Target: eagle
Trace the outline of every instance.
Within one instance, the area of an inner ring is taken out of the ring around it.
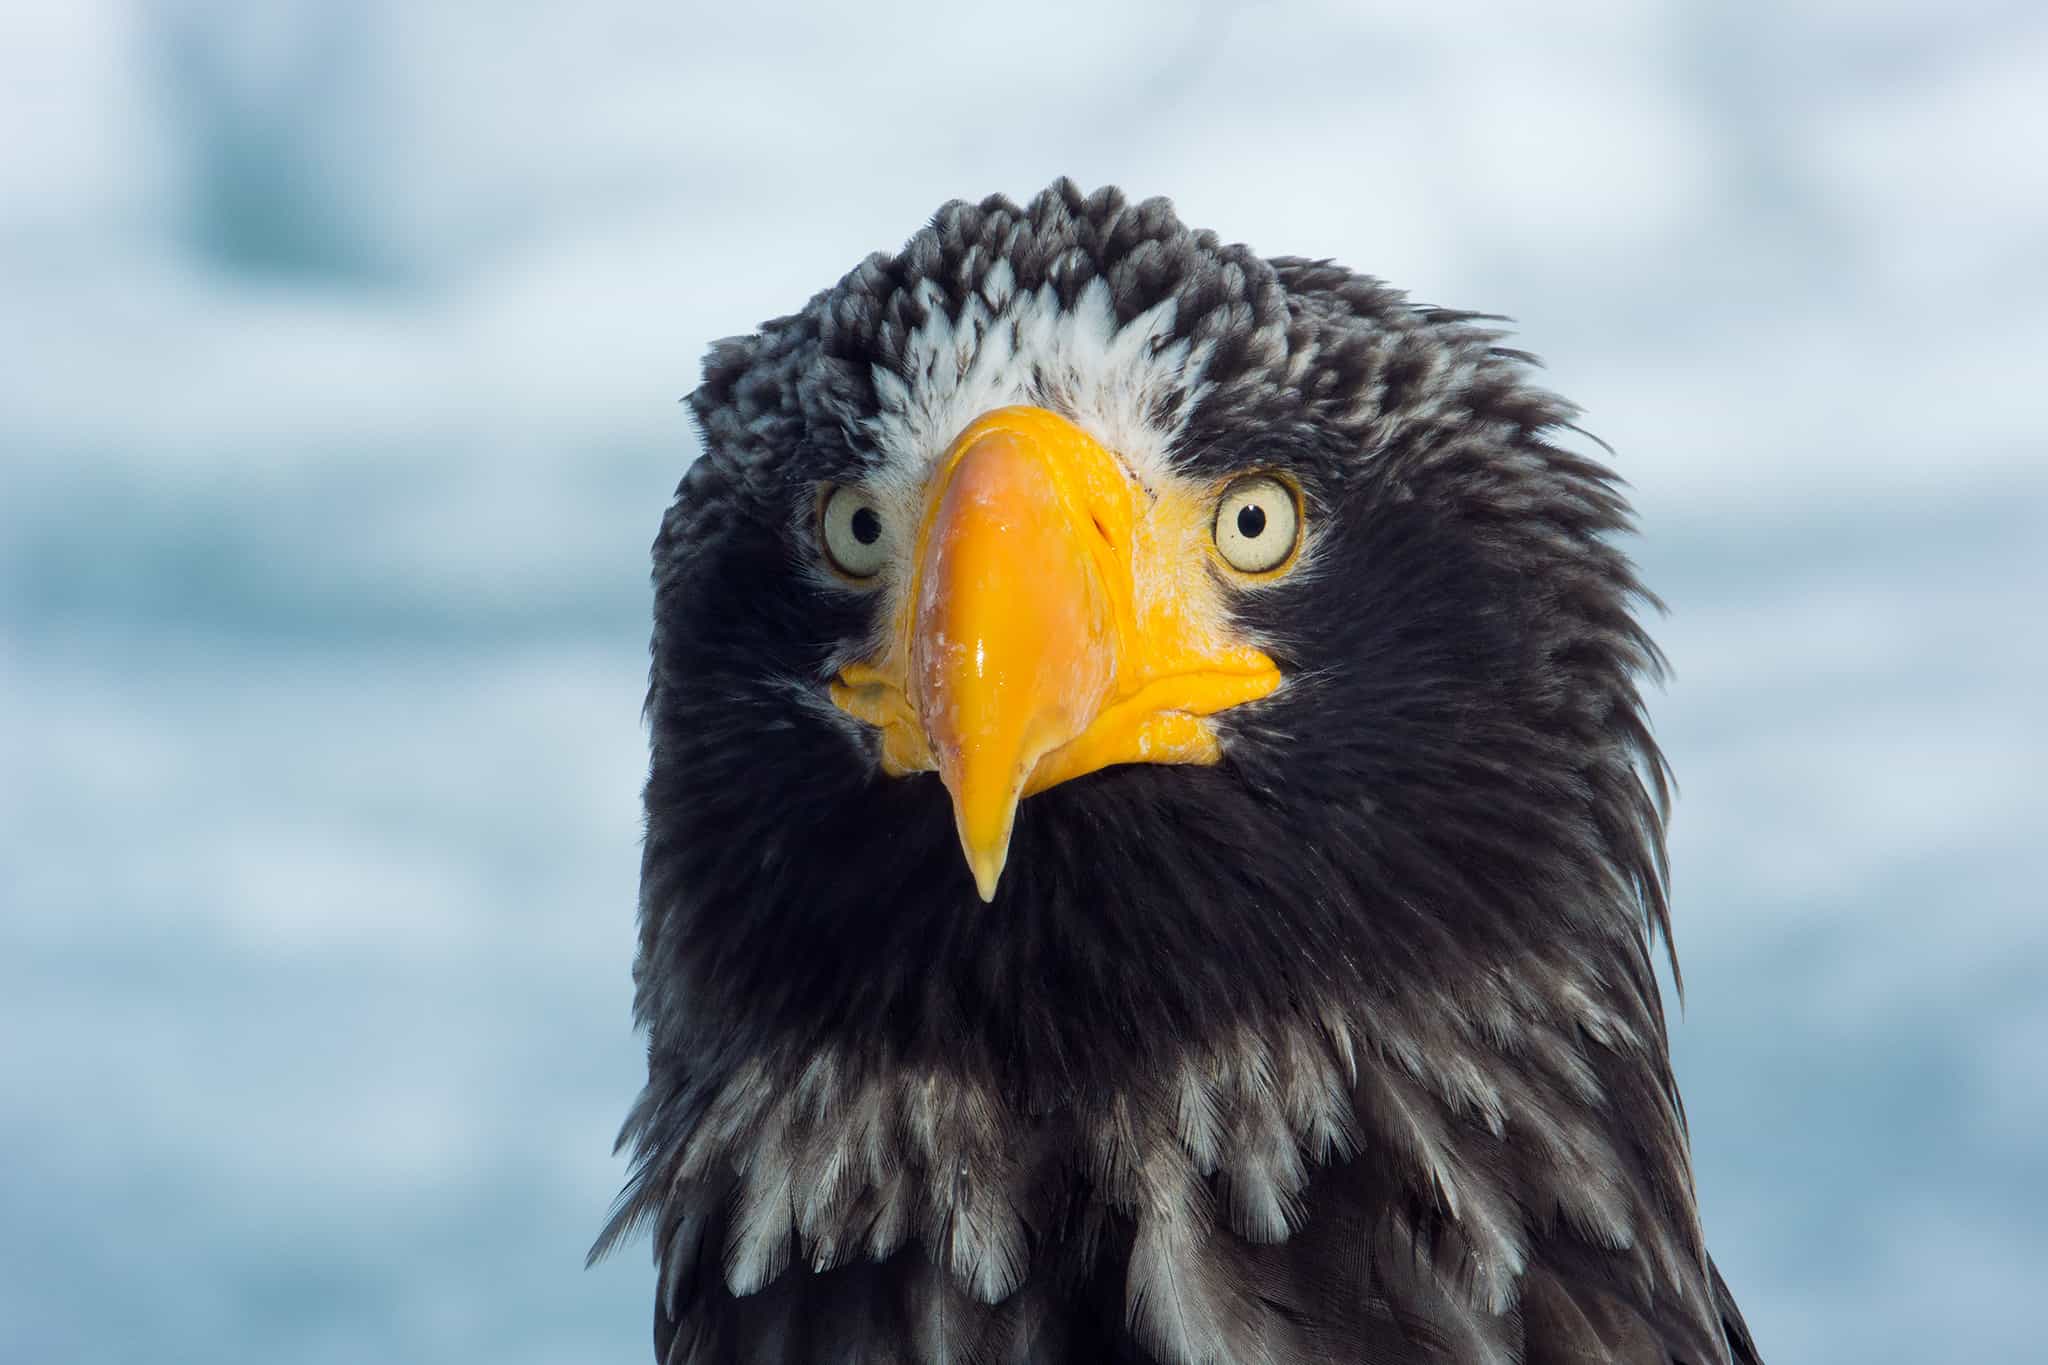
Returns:
[[[1492,315],[1433,308],[1329,260],[1262,256],[1181,223],[1170,203],[1059,181],[1029,201],[949,202],[895,254],[875,253],[794,313],[712,346],[689,404],[702,439],[657,533],[635,1015],[648,1037],[648,1079],[619,1136],[632,1173],[595,1251],[651,1227],[657,1267],[654,1348],[660,1362],[1155,1362],[1159,1365],[1756,1363],[1758,1350],[1704,1245],[1653,954],[1671,950],[1664,832],[1670,785],[1642,695],[1664,665],[1640,618],[1656,605],[1617,540],[1633,529],[1621,486]]]

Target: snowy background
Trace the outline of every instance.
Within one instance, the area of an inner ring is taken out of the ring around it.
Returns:
[[[953,196],[1030,195],[1057,174],[1175,197],[1185,218],[1273,253],[1332,255],[1440,303],[1509,312],[1635,483],[1676,679],[1655,714],[1683,786],[1674,832],[1678,928],[1690,999],[1675,1029],[1711,1243],[1773,1362],[2019,1361],[2036,1357],[2048,1253],[2048,915],[2043,915],[2048,571],[2048,10],[2026,0],[1525,6],[1219,5],[858,6],[13,0],[0,27],[0,1362],[639,1362],[647,1357],[650,1274],[641,1245],[586,1274],[580,1260],[624,1171],[607,1153],[642,1067],[628,1021],[649,539],[694,444],[679,404],[707,342],[789,309]]]

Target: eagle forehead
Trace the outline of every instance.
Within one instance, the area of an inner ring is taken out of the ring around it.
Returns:
[[[1109,285],[1098,276],[1068,302],[1049,284],[1026,294],[970,295],[955,312],[936,306],[906,339],[894,364],[873,364],[876,410],[859,425],[863,442],[874,454],[874,478],[885,484],[920,485],[949,443],[976,418],[997,408],[1025,404],[1057,411],[1122,458],[1142,483],[1155,488],[1169,475],[1172,450],[1204,390],[1202,377],[1214,345],[1174,334],[1179,301],[1167,297],[1128,321],[1119,321]]]
[[[704,382],[689,398],[711,456],[757,478],[804,450],[845,475],[903,482],[971,420],[993,407],[1027,402],[1060,412],[1124,456],[1141,476],[1161,468],[1198,404],[1229,385],[1290,382],[1289,360],[1301,339],[1278,264],[1185,226],[1164,198],[1131,203],[1112,187],[1088,194],[1062,179],[1021,207],[1002,196],[947,204],[896,253],[874,253],[798,312],[715,344],[705,363]]]

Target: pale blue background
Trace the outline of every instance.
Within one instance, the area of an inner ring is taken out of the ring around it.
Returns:
[[[1676,679],[1655,715],[1684,787],[1674,830],[1678,931],[1691,994],[1676,1036],[1711,1241],[1773,1362],[2036,1360],[2048,1271],[2048,919],[2042,915],[2044,589],[2048,589],[2048,11],[2033,3],[1600,4],[1206,5],[825,6],[14,0],[0,17],[0,1362],[638,1362],[647,1356],[645,1248],[580,1269],[622,1169],[606,1152],[641,1070],[628,1016],[649,538],[694,443],[678,404],[706,342],[791,307],[954,195],[1030,194],[1058,173],[1176,197],[1185,217],[1273,253],[1331,254],[1441,303],[1510,312],[1636,485]]]

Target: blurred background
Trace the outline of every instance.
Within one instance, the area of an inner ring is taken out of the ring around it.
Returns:
[[[586,1274],[581,1258],[625,1172],[608,1147],[643,1069],[629,1011],[650,539],[695,442],[679,404],[707,342],[788,310],[955,196],[1030,195],[1058,174],[1175,198],[1185,219],[1275,254],[1331,255],[1441,304],[1508,312],[1635,486],[1675,678],[1654,713],[1682,786],[1673,832],[1678,937],[1689,993],[1673,1022],[1710,1242],[1773,1362],[2036,1360],[2048,1251],[2048,915],[2042,914],[2048,559],[2048,9],[2025,1],[1481,5],[1032,4],[974,17],[963,6],[15,0],[0,21],[0,1362],[621,1362],[647,1359],[651,1275],[642,1243]]]

